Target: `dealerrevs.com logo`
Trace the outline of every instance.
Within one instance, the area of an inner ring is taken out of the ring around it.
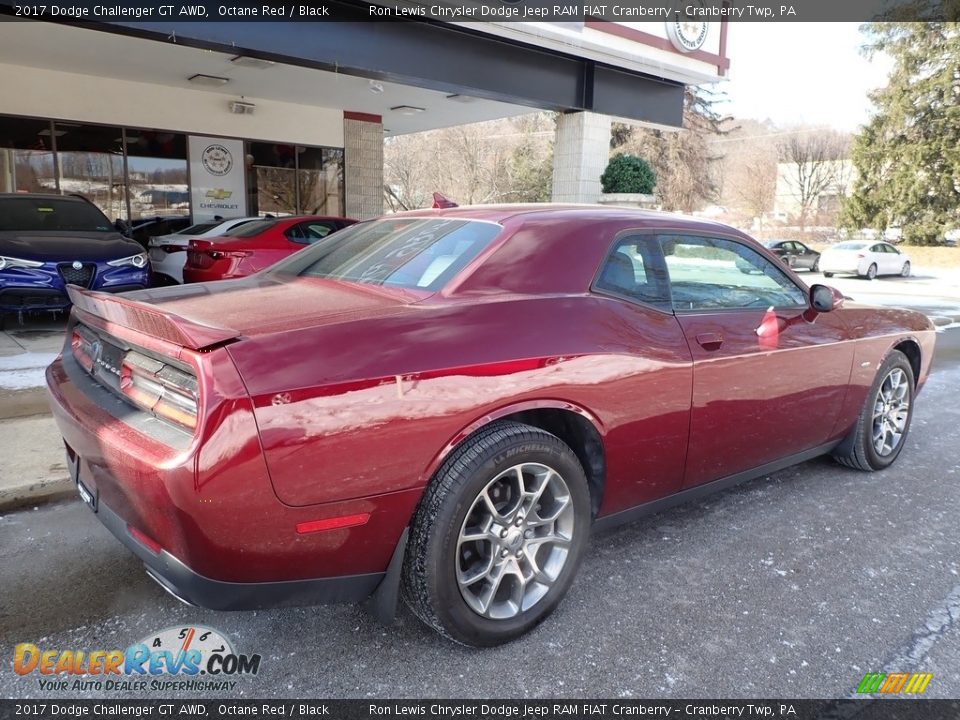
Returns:
[[[21,676],[36,675],[41,691],[80,691],[87,690],[125,692],[152,691],[198,691],[233,690],[237,684],[236,676],[256,675],[260,669],[261,654],[238,654],[228,639],[218,631],[200,626],[171,627],[151,634],[123,650],[42,648],[30,643],[19,643],[14,650],[14,671]]]

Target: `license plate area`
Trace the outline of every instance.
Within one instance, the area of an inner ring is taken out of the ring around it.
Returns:
[[[72,458],[71,453],[67,452],[67,463],[71,478],[75,482],[78,493],[81,499],[93,512],[97,512],[97,495],[95,490],[91,490],[88,486],[84,484],[80,477],[80,457],[74,453]]]

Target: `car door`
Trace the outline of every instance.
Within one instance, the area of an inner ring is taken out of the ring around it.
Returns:
[[[797,254],[797,258],[796,267],[808,269],[812,269],[818,254],[800,242],[794,242]]]
[[[902,267],[902,259],[899,251],[891,245],[885,243],[882,245],[884,252],[884,265],[883,274],[900,274]]]
[[[656,236],[651,231],[624,232],[614,243],[600,267],[591,289],[597,297],[599,314],[590,332],[598,335],[604,351],[598,362],[615,364],[619,369],[603,383],[595,386],[597,405],[608,408],[608,430],[604,441],[608,466],[604,506],[607,511],[613,512],[652,501],[679,490],[682,484],[688,440],[692,373],[692,360],[683,334],[672,312],[665,269]]]
[[[669,278],[672,306],[694,359],[690,437],[684,481],[686,488],[742,472],[816,447],[828,441],[849,381],[853,353],[837,315],[816,313],[809,306],[806,288],[796,284],[779,266],[739,239],[683,234],[659,236]],[[749,263],[756,271],[748,274],[738,270],[737,263]]]
[[[867,261],[864,268],[864,272],[868,272],[871,264],[876,266],[878,275],[886,272],[886,256],[882,243],[875,243],[868,248],[867,255]]]

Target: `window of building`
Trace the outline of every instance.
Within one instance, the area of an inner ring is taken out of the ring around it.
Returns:
[[[297,151],[300,212],[304,214],[323,215],[342,217],[344,213],[343,172],[343,149],[297,147]]]
[[[80,194],[95,204],[111,220],[128,218],[124,166],[122,129],[118,128],[57,121],[54,125],[59,173],[59,189],[62,194]]]
[[[50,121],[0,116],[0,192],[57,193],[56,169],[53,150],[52,126]]]
[[[130,207],[132,219],[175,216],[185,216],[190,214],[190,195],[188,181],[187,145],[185,135],[166,131],[125,129],[127,155]]]
[[[247,180],[251,215],[262,215],[271,214],[277,216],[292,215],[298,213],[296,178],[296,146],[283,144],[251,142],[248,146],[248,169]]]

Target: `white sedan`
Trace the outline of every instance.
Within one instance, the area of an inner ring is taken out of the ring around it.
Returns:
[[[248,222],[264,219],[260,217],[241,217],[194,224],[176,233],[152,237],[148,242],[149,256],[155,281],[183,283],[183,270],[186,260],[186,253],[190,240],[222,236]]]
[[[839,243],[822,251],[819,262],[819,268],[825,277],[829,278],[836,274],[851,274],[872,279],[880,275],[897,275],[908,277],[911,271],[910,257],[888,243],[872,241],[848,241]]]

